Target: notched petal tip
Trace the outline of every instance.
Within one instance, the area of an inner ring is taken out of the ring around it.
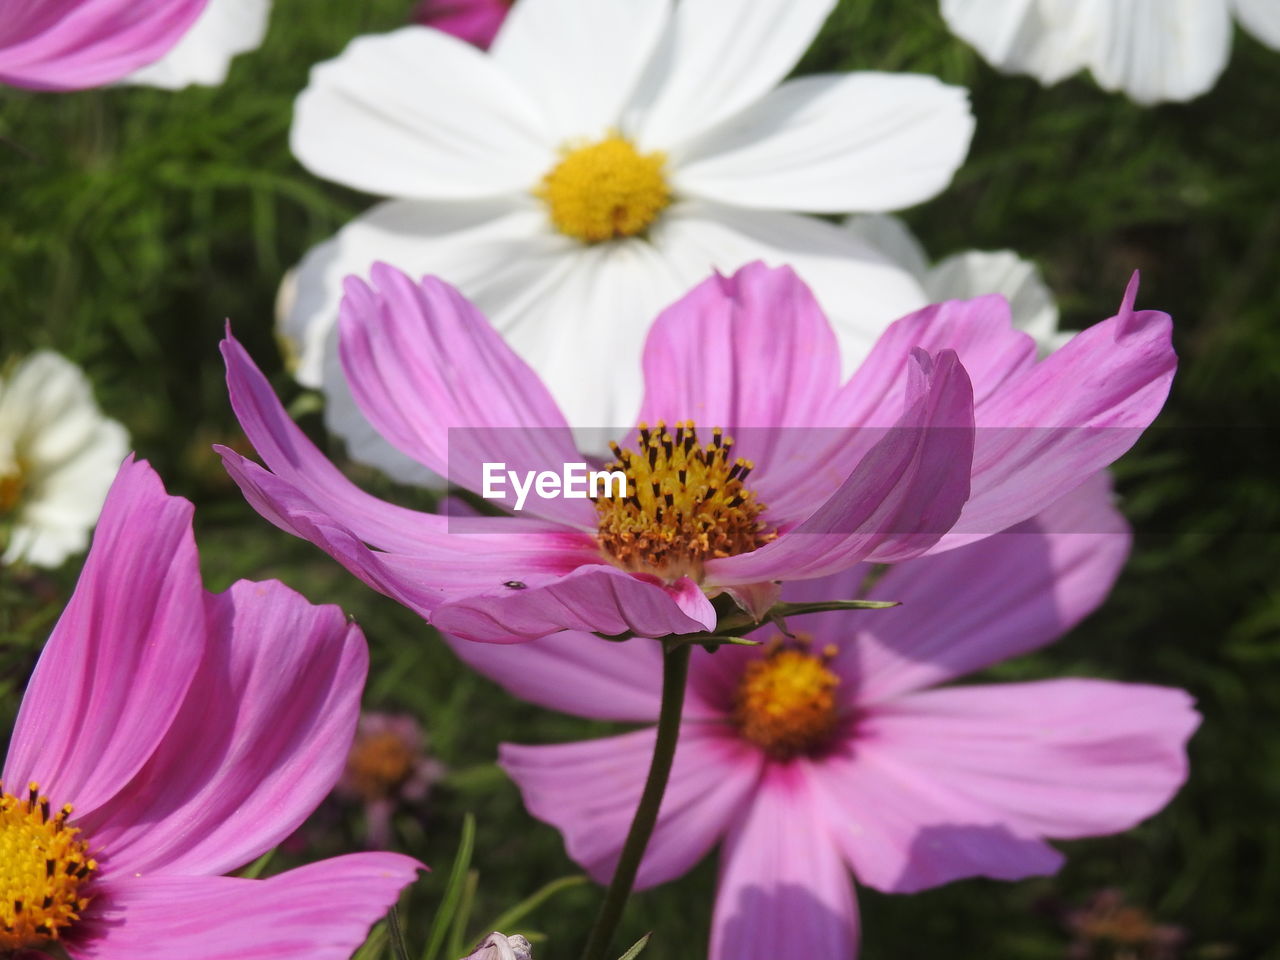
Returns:
[[[1127,285],[1120,310],[1121,314],[1133,313],[1136,299],[1140,284],[1140,271],[1136,268],[1131,275]]]

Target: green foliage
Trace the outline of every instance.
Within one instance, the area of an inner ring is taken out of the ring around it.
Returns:
[[[1132,269],[1142,269],[1141,303],[1173,314],[1182,367],[1162,423],[1118,467],[1125,509],[1139,531],[1133,559],[1108,605],[1056,647],[991,671],[1000,680],[1083,674],[1182,686],[1194,692],[1206,721],[1192,743],[1192,779],[1166,812],[1123,836],[1063,844],[1069,863],[1057,877],[1015,884],[968,881],[907,898],[859,891],[868,960],[947,956],[1061,958],[1070,939],[1055,914],[1104,887],[1123,887],[1132,902],[1189,931],[1190,957],[1265,956],[1280,938],[1280,737],[1280,552],[1274,417],[1280,406],[1280,125],[1280,57],[1240,34],[1230,68],[1212,93],[1190,104],[1141,109],[1079,77],[1050,89],[995,73],[943,28],[934,0],[844,0],[800,71],[862,69],[924,71],[970,87],[979,127],[972,152],[951,190],[905,215],[934,257],[969,248],[1012,248],[1039,261],[1071,327],[1111,315]],[[104,407],[130,427],[140,454],[157,464],[171,491],[195,499],[205,574],[216,589],[240,577],[279,577],[316,600],[339,603],[363,625],[373,649],[367,705],[413,713],[451,773],[423,809],[396,820],[401,847],[439,871],[413,890],[402,911],[408,944],[428,944],[428,958],[469,947],[470,917],[500,917],[515,903],[534,904],[504,923],[535,923],[546,935],[539,958],[575,955],[601,895],[595,886],[551,880],[573,870],[555,831],[531,819],[493,761],[500,740],[542,743],[596,736],[618,728],[564,717],[517,702],[464,668],[417,618],[364,588],[317,551],[278,532],[248,509],[207,447],[235,437],[216,346],[227,317],[287,399],[298,395],[273,354],[273,302],[282,271],[371,201],[306,174],[287,151],[291,104],[312,63],[336,53],[354,35],[402,23],[410,0],[325,5],[280,0],[264,49],[238,61],[227,86],[179,93],[123,88],[59,96],[0,91],[0,355],[49,346],[86,365]],[[8,729],[25,676],[75,580],[77,563],[49,574],[0,569],[0,729]],[[709,859],[680,881],[637,896],[617,942],[655,932],[650,954],[675,960],[704,958],[716,865]],[[306,834],[308,858],[358,847],[359,812],[323,810]],[[386,926],[379,926],[365,956],[391,956]],[[352,470],[370,490],[404,496],[366,470]],[[475,815],[474,854],[458,850]],[[267,872],[291,866],[299,854],[281,852]],[[453,862],[456,885],[436,879]],[[302,419],[322,442],[317,415]],[[553,887],[554,903],[530,892]]]
[[[648,944],[652,934],[646,934],[628,949],[618,960],[634,960],[641,954]]]

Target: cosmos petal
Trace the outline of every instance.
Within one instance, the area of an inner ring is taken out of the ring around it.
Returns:
[[[851,881],[832,835],[842,830],[842,825],[828,821],[809,784],[805,764],[771,765],[745,813],[736,820],[725,843],[712,926],[710,960],[774,960],[781,957],[856,957],[861,932]]]
[[[147,765],[109,802],[79,824],[110,854],[113,871],[146,874],[221,874],[246,864],[294,832],[326,796],[342,772],[356,724],[367,665],[367,652],[362,634],[336,606],[316,606],[278,582],[238,582],[224,593],[207,597],[210,634],[218,640],[209,644],[186,701]]]
[[[39,783],[56,808],[70,802],[82,817],[107,802],[142,768],[165,736],[189,688],[205,650],[207,630],[203,590],[191,524],[192,504],[168,495],[149,463],[129,459],[124,463],[110,491],[78,584],[45,646],[23,697],[2,778],[6,784]]]
[[[167,960],[178,955],[188,960],[347,960],[365,939],[371,926],[396,902],[402,889],[414,880],[421,863],[394,853],[362,853],[324,860],[262,880],[199,876],[159,876],[125,877],[103,883],[85,924],[91,935],[67,946],[72,960]]]

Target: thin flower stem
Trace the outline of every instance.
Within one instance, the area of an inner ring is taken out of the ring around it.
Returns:
[[[671,644],[664,648],[661,706],[654,750],[646,782],[617,866],[582,955],[582,960],[605,960],[606,953],[632,889],[638,869],[656,823],[662,799],[669,779],[679,735],[691,650],[688,644]]]
[[[393,904],[387,915],[387,921],[394,953],[397,960],[409,960],[403,933],[399,920],[397,905]]]

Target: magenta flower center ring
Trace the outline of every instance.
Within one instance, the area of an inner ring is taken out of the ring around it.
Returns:
[[[623,570],[650,573],[671,581],[687,576],[700,583],[705,560],[750,552],[778,536],[759,518],[765,507],[745,484],[753,466],[750,461],[733,457],[733,440],[718,427],[713,430],[711,442],[701,445],[693,421],[677,424],[673,434],[660,420],[651,430],[644,422],[638,426],[638,451],[611,444],[615,460],[604,469],[625,473],[627,497],[598,497],[594,503],[599,517],[598,538],[605,553]]]
[[[841,679],[827,666],[836,652],[832,645],[815,655],[806,641],[775,641],[764,657],[746,664],[734,699],[733,718],[742,736],[774,759],[785,760],[815,752],[828,742],[840,723],[836,691]]]
[[[4,792],[0,784],[0,953],[39,946],[58,939],[62,931],[79,920],[89,901],[81,889],[97,870],[97,862],[89,857],[86,843],[78,838],[79,830],[66,824],[72,809],[68,804],[52,817],[48,799],[39,795],[38,785],[32,782],[25,797],[20,798]]]

